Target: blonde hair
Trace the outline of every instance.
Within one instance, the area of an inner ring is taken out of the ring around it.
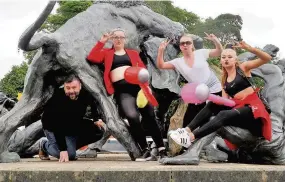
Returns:
[[[121,31],[122,32],[126,35],[126,31],[124,29],[120,28],[116,28],[112,30],[111,31],[112,34],[117,31]]]
[[[114,32],[119,31],[123,32],[126,38],[127,34],[126,36],[126,31],[123,29],[118,27],[118,28],[113,29],[109,32],[112,34],[114,34]],[[112,48],[114,48],[114,45],[112,45]],[[125,43],[126,45],[126,40]],[[125,45],[124,44],[124,46],[125,46]]]
[[[228,74],[225,68],[221,65],[222,70],[222,74],[221,78],[222,80],[221,81],[223,86],[226,82],[226,80],[228,76]],[[236,62],[235,67],[239,67],[241,63],[240,62],[237,58],[236,56]],[[225,49],[224,48],[223,52],[227,50],[232,50],[236,53],[237,52],[233,49],[229,48]]]
[[[180,38],[179,41],[180,41],[182,37],[187,37],[191,38],[192,42],[192,51],[195,51],[196,50],[194,44],[194,42],[192,38],[192,35],[188,33],[184,33]]]

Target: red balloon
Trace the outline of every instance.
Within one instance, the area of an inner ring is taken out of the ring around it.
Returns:
[[[144,84],[140,84],[140,86],[142,89],[144,94],[151,105],[156,107],[157,105],[158,107],[158,103],[154,96],[152,94],[149,88],[150,87],[146,87],[148,86]]]
[[[127,82],[132,84],[136,84],[140,86],[143,91],[143,92],[150,104],[154,106],[158,106],[158,103],[154,96],[152,94],[149,88],[146,83],[141,83],[139,79],[139,74],[141,70],[145,69],[146,68],[138,67],[130,67],[125,70],[124,77]]]
[[[124,73],[125,80],[130,83],[133,84],[140,84],[140,82],[138,76],[141,69],[144,69],[140,67],[130,67],[126,69]]]

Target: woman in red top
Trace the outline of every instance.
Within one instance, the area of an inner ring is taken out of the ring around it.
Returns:
[[[139,110],[147,125],[153,139],[155,143],[158,148],[160,158],[166,157],[166,153],[161,132],[155,119],[154,110],[152,106],[148,104],[143,108],[139,109],[136,105],[136,98],[138,93],[141,89],[139,85],[131,84],[125,80],[124,75],[126,69],[132,66],[136,66],[145,68],[145,66],[141,60],[137,51],[124,48],[126,36],[124,30],[120,29],[116,29],[109,33],[104,34],[91,51],[86,59],[94,63],[104,63],[105,67],[104,74],[104,81],[106,89],[109,95],[113,94],[120,111],[124,114],[128,121],[130,126],[130,131],[135,140],[140,146],[142,150],[142,157],[135,160],[140,161],[153,160],[156,158],[151,155],[149,150],[144,132],[140,122],[140,115],[138,111]],[[105,43],[111,38],[114,47],[107,49],[103,48]]]
[[[172,139],[184,147],[189,147],[192,141],[203,137],[219,129],[223,126],[236,126],[247,129],[255,136],[261,136],[270,141],[272,136],[270,116],[261,100],[252,86],[249,80],[252,79],[251,74],[251,70],[260,66],[270,61],[272,57],[268,54],[250,46],[243,41],[232,47],[237,47],[242,48],[254,54],[259,58],[252,60],[246,61],[240,64],[237,60],[237,55],[235,50],[231,49],[224,49],[221,55],[221,63],[223,72],[222,76],[223,96],[227,98],[232,99],[236,102],[236,106],[233,108],[212,103],[214,102],[209,102],[192,121],[194,123],[195,127],[190,128],[189,126],[172,131],[169,134]],[[215,114],[215,118],[209,121],[209,118]],[[236,147],[232,145],[228,145],[231,147]]]

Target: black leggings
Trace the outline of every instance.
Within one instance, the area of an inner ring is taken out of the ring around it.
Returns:
[[[118,105],[120,113],[126,117],[129,123],[130,127],[130,131],[135,140],[140,146],[142,150],[147,148],[146,137],[140,121],[140,113],[142,117],[145,125],[149,131],[157,147],[164,147],[162,135],[157,123],[155,119],[154,109],[149,103],[143,108],[137,108],[136,101],[137,95],[140,89],[139,85],[128,84],[125,80],[121,80],[114,83],[115,93],[115,98]]]
[[[188,104],[188,106],[183,119],[183,127],[186,127],[195,117],[206,105],[206,102],[200,104],[194,105],[196,104]],[[221,92],[213,93],[213,94],[217,95],[222,96],[222,92],[220,91]]]
[[[190,123],[187,127],[189,127],[195,136],[195,138],[201,138],[219,129],[224,126],[236,126],[244,129],[248,129],[252,134],[258,136],[262,136],[262,123],[260,119],[255,119],[253,115],[252,110],[249,106],[245,106],[240,108],[233,109],[229,107],[215,104],[213,102],[209,102],[199,113]],[[210,122],[209,120],[211,116],[216,116]],[[194,129],[199,128],[196,130]]]

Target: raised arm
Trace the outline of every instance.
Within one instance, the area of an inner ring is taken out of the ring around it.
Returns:
[[[242,63],[241,67],[243,67],[244,71],[248,72],[249,71],[252,69],[256,68],[260,66],[269,62],[272,58],[269,54],[263,51],[256,48],[254,48],[247,44],[246,42],[242,41],[238,43],[236,43],[238,44],[232,47],[240,48],[244,49],[256,55],[258,58],[254,60],[247,61]]]
[[[105,50],[103,48],[105,44],[109,39],[112,35],[108,33],[104,34],[94,47],[93,47],[91,51],[87,57],[87,60],[94,63],[101,63],[103,62]]]
[[[171,64],[164,61],[163,57],[164,51],[169,42],[170,41],[163,41],[160,45],[158,51],[157,60],[157,64],[158,68],[163,69],[174,69],[175,67]]]
[[[220,56],[223,49],[223,48],[219,40],[214,34],[210,34],[210,35],[204,32],[206,35],[205,39],[209,40],[213,42],[215,46],[215,49],[211,49],[209,55],[209,57],[218,57]]]

